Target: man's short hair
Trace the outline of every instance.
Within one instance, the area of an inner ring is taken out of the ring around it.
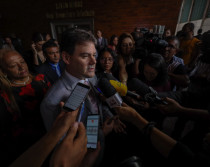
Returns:
[[[188,27],[192,32],[194,29],[194,23],[186,23],[183,27],[183,29],[186,29]]]
[[[58,46],[53,40],[49,40],[43,44],[42,49],[44,55],[47,55],[47,50],[46,52],[47,48],[54,47],[58,47]]]
[[[172,41],[176,41],[176,45],[177,49],[178,49],[180,45],[180,41],[179,41],[178,37],[174,36],[170,36],[166,38],[166,40],[167,42]]]
[[[95,46],[96,44],[96,40],[94,36],[94,35],[89,32],[85,30],[72,28],[67,30],[62,33],[61,41],[60,45],[61,51],[65,51],[70,54],[73,54],[75,49],[75,46],[78,45],[82,44],[86,42],[90,42],[94,43]]]

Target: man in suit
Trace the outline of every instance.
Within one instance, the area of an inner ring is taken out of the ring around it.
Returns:
[[[60,59],[60,55],[59,48],[55,42],[51,40],[48,40],[42,47],[43,53],[46,58],[46,62],[36,68],[36,72],[40,74],[44,74],[47,80],[52,84],[54,84],[54,82],[58,80],[58,79],[61,75],[63,72],[65,68],[65,66],[64,62]]]
[[[81,110],[83,114],[79,116],[81,116],[81,121],[86,127],[87,116],[89,115],[96,114],[100,115],[100,127],[102,127],[104,120],[108,118],[113,116],[109,110],[108,106],[103,104],[99,99],[99,96],[95,90],[94,92],[94,87],[97,83],[97,79],[95,76],[95,70],[96,60],[95,58],[96,54],[96,50],[95,46],[96,40],[94,36],[90,33],[84,30],[76,29],[69,29],[62,34],[61,43],[61,52],[63,60],[66,65],[65,70],[61,77],[59,79],[51,88],[47,93],[41,104],[41,114],[43,118],[44,124],[48,132],[52,126],[54,121],[60,112],[60,107],[59,103],[62,101],[65,102],[78,82],[84,83],[88,83],[92,89],[90,91],[87,97],[84,102],[84,108],[82,104]],[[101,151],[100,157],[101,157],[103,152],[104,144],[104,134],[101,128],[99,128],[99,136]],[[99,157],[98,162],[101,162]]]
[[[107,39],[102,36],[102,32],[99,30],[98,29],[96,34],[97,36],[97,43],[96,48],[98,53],[105,48],[109,46],[108,45]]]
[[[83,30],[76,29],[74,30],[68,30],[62,34],[61,46],[62,56],[63,60],[66,65],[65,70],[63,74],[60,78],[50,89],[42,102],[41,107],[41,112],[44,122],[46,129],[48,130],[52,127],[53,122],[60,111],[59,105],[60,101],[66,101],[72,91],[78,82],[83,82],[88,81],[92,89],[89,94],[85,101],[85,113],[81,121],[85,124],[87,119],[87,115],[92,114],[100,114],[100,123],[102,124],[104,119],[108,117],[113,117],[107,106],[102,104],[98,97],[99,96],[95,90],[94,92],[94,87],[97,83],[97,79],[95,76],[95,72],[96,58],[95,60],[96,52],[95,45],[96,41],[93,35],[88,32]],[[94,93],[90,100],[89,96]],[[92,100],[93,98],[95,102],[95,106]]]

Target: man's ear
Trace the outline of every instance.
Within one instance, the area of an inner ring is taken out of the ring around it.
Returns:
[[[62,58],[65,63],[65,64],[69,64],[71,57],[66,51],[63,51],[61,54]]]

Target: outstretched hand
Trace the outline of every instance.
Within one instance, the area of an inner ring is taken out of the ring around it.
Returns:
[[[172,115],[170,116],[177,115],[178,112],[182,110],[183,107],[177,102],[174,100],[170,98],[166,97],[165,99],[164,97],[164,101],[165,101],[169,104],[160,104],[156,105],[159,110],[164,114],[167,115]]]
[[[125,103],[122,103],[122,105],[118,107],[115,107],[115,110],[117,114],[118,114],[120,119],[125,120],[129,122],[131,122],[137,113],[135,109],[132,108]]]
[[[69,130],[67,134],[63,140],[60,145],[58,145],[56,149],[51,158],[50,165],[52,167],[62,166],[67,167],[69,166],[74,167],[78,167],[81,163],[87,151],[87,140],[86,131],[84,126],[82,122],[78,123],[77,122],[73,124],[73,125]]]

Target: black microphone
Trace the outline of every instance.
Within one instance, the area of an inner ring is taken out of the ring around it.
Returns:
[[[102,92],[106,98],[106,101],[110,108],[113,108],[117,106],[121,106],[122,102],[122,99],[115,89],[106,78],[101,78],[98,83],[98,86],[99,88]]]
[[[136,93],[139,94],[144,100],[150,104],[154,105],[155,104],[167,104],[167,102],[163,100],[158,96],[156,91],[151,87],[150,87],[141,81],[137,78],[132,78],[128,83],[128,88],[132,91],[138,92]]]
[[[129,96],[135,98],[139,99],[138,98],[139,96],[138,94],[128,90],[126,85],[123,84],[116,79],[113,75],[108,73],[104,73],[104,77],[108,79],[110,83],[121,96]]]

